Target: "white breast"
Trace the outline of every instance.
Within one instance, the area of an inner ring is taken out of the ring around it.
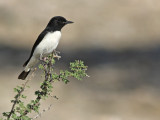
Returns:
[[[55,50],[58,45],[59,41],[61,37],[61,32],[59,31],[54,31],[56,32],[51,32],[47,33],[43,39],[36,48],[34,52],[34,56],[35,54],[36,56],[40,54],[44,54],[43,55],[51,53],[54,49]]]

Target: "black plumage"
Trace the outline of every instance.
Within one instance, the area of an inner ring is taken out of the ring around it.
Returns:
[[[58,16],[56,16],[52,18],[49,22],[46,27],[40,34],[34,44],[31,51],[30,55],[28,59],[24,64],[23,67],[25,67],[21,74],[18,77],[18,79],[20,79],[24,80],[27,76],[31,70],[31,69],[33,66],[33,64],[37,62],[40,58],[38,58],[36,57],[47,53],[46,52],[47,49],[49,54],[50,52],[48,51],[53,50],[57,47],[57,46],[59,42],[59,40],[61,36],[61,29],[67,24],[74,23],[71,21],[67,21],[64,17]],[[51,43],[52,44],[53,42],[53,48],[52,45],[49,44]],[[49,45],[49,48],[47,48],[48,46],[46,45]],[[56,38],[51,38],[51,37],[55,37]],[[42,44],[47,43],[44,45]],[[47,42],[44,41],[48,40],[47,41]],[[49,41],[50,43],[48,43]],[[36,50],[36,54],[35,52]],[[49,38],[46,38],[47,37]],[[40,48],[41,47],[43,48]]]

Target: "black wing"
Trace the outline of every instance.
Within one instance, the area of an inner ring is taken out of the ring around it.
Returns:
[[[48,31],[46,28],[45,31],[44,29],[38,37],[32,48],[29,59],[24,63],[23,67],[25,67],[27,65],[31,58],[33,54],[35,49],[37,46],[42,40],[47,33]]]

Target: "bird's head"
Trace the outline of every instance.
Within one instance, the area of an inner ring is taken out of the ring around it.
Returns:
[[[61,30],[63,26],[67,25],[65,24],[70,24],[74,22],[70,21],[69,21],[64,18],[65,17],[60,16],[56,16],[52,18],[51,19],[48,24],[47,27],[51,27],[58,30]]]

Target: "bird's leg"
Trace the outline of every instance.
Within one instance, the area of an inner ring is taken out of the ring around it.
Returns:
[[[59,54],[61,53],[59,51],[53,50],[57,56]]]
[[[43,57],[43,54],[40,54],[40,61],[45,61],[46,59],[46,57]]]
[[[43,61],[43,56],[44,55],[40,54],[40,60]]]
[[[53,50],[53,57],[58,59],[58,60],[62,57],[57,54],[60,54],[60,52],[55,50]]]

